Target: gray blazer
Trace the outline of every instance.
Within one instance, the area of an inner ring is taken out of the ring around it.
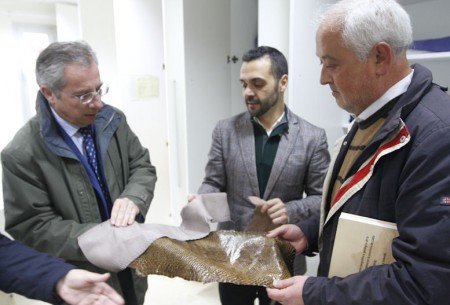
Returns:
[[[320,206],[323,182],[329,165],[330,159],[325,131],[313,125],[294,114],[286,107],[289,129],[281,137],[278,149],[264,195],[264,200],[279,198],[286,204],[289,217],[289,223],[297,224],[313,214],[320,213]],[[232,117],[218,122],[213,132],[212,139],[212,145],[209,153],[203,182],[197,193],[226,192],[231,212],[231,221],[220,223],[218,229],[243,231],[251,221],[254,211],[254,205],[249,202],[248,196],[259,196],[259,190],[255,157],[255,140],[251,116],[247,111]]]

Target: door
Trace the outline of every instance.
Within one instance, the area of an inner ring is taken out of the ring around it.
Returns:
[[[186,81],[186,113],[189,192],[196,192],[202,181],[208,153],[211,143],[211,134],[217,121],[245,110],[244,104],[242,100],[239,78],[239,70],[242,62],[241,58],[244,52],[255,46],[257,27],[257,0],[192,0],[184,2],[184,25]],[[234,56],[239,59],[235,62],[227,60]]]

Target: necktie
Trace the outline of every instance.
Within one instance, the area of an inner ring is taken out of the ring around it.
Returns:
[[[79,129],[79,130],[83,137],[83,144],[85,151],[86,157],[90,165],[96,176],[100,186],[102,190],[103,195],[107,202],[110,201],[109,196],[109,191],[106,190],[104,186],[103,180],[101,177],[98,165],[97,158],[96,150],[94,144],[94,140],[91,125]],[[126,268],[118,273],[119,281],[121,287],[127,304],[134,305],[138,304],[133,285],[133,281],[130,269]],[[105,217],[109,219],[109,216]]]
[[[105,189],[102,177],[101,177],[97,160],[97,156],[92,133],[92,129],[90,125],[89,126],[81,128],[79,130],[83,137],[83,144],[85,151],[86,157],[98,181],[106,200],[109,194]]]

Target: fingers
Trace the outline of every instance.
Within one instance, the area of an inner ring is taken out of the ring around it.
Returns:
[[[248,199],[251,203],[257,207],[259,206],[263,207],[266,203],[267,202],[258,197],[254,196],[249,196]]]
[[[287,288],[295,283],[295,278],[293,277],[287,279],[274,281],[274,288],[281,289]]]
[[[283,201],[282,202],[279,198],[275,198],[268,201],[262,206],[261,211],[263,213],[267,213],[272,220],[273,224],[279,225],[288,223],[288,213],[286,207],[286,206]]]
[[[270,299],[274,300],[280,303],[286,299],[286,292],[282,290],[292,285],[293,283],[293,278],[287,278],[289,279],[275,281],[274,284],[274,288],[267,288],[267,293]]]
[[[287,279],[278,281],[274,284],[275,288],[267,288],[268,297],[278,302],[285,305],[304,305],[303,296],[303,287],[305,282],[308,277],[302,276],[297,276]]]
[[[116,305],[121,305],[125,303],[122,297],[113,289],[108,285],[104,283],[100,283],[97,285],[99,285],[101,289],[101,293],[100,297],[95,304],[109,305],[113,305],[118,304]]]
[[[124,305],[125,303],[122,297],[109,286],[104,283],[98,283],[95,288],[99,292],[91,293],[86,293],[77,304],[80,305]]]
[[[297,254],[302,253],[308,246],[308,242],[304,234],[298,226],[291,224],[285,224],[273,230],[266,235],[269,237],[277,238],[283,240],[284,240],[290,243],[294,247]]]
[[[113,207],[111,213],[111,218],[110,220],[112,225],[120,227],[124,227],[133,224],[137,215],[139,214],[139,209],[134,202],[127,198],[119,198],[114,202]]]
[[[275,213],[271,214],[269,213],[270,218],[272,219],[272,223],[276,225],[288,224],[288,216],[286,211],[284,210],[281,211],[276,211]]]
[[[286,230],[285,226],[281,226],[279,227],[278,227],[269,232],[266,236],[271,238],[275,238],[283,236]]]
[[[190,193],[192,194],[188,194],[188,198],[187,199],[189,204],[191,202],[198,197],[198,194],[194,194]]]
[[[57,293],[67,304],[88,305],[96,304],[111,305],[123,305],[125,300],[112,288],[104,282],[110,277],[110,273],[101,274],[93,273],[85,270],[77,269],[71,269],[64,277],[58,281],[56,288]]]
[[[106,273],[102,274],[86,271],[85,279],[90,282],[105,282],[109,279],[110,275],[110,273]]]

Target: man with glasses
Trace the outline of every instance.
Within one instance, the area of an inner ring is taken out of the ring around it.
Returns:
[[[3,173],[3,189],[5,205],[6,230],[16,239],[36,249],[62,258],[80,268],[101,273],[105,272],[87,261],[79,248],[77,239],[82,233],[101,222],[110,221],[111,225],[122,227],[132,224],[135,220],[143,221],[153,197],[156,175],[155,167],[151,164],[148,150],[141,145],[137,137],[128,126],[125,115],[119,110],[104,103],[101,98],[108,92],[108,86],[102,83],[99,72],[97,56],[90,46],[83,42],[52,43],[42,51],[36,62],[36,78],[40,89],[37,96],[37,114],[22,127],[1,154]],[[147,283],[146,279],[137,277],[131,270],[127,269],[113,275],[109,282],[115,289],[121,292],[127,304],[143,304]]]

